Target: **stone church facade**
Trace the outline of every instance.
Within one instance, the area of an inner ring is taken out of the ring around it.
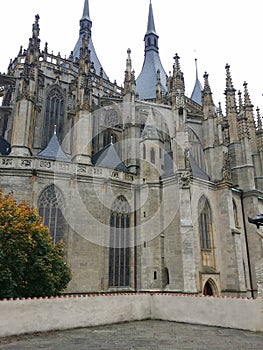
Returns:
[[[55,242],[62,239],[65,243],[66,259],[74,274],[67,291],[71,293],[151,290],[210,295],[257,296],[256,266],[263,256],[262,238],[258,229],[246,219],[263,211],[263,136],[262,119],[258,108],[255,115],[246,82],[237,97],[229,68],[226,64],[225,111],[214,104],[208,74],[204,74],[203,87],[197,76],[192,95],[188,98],[185,94],[184,74],[177,53],[174,58],[171,74],[167,76],[160,59],[152,5],[150,1],[145,42],[144,64],[140,73],[136,79],[132,66],[131,50],[127,50],[126,67],[123,88],[110,81],[97,56],[92,39],[92,23],[89,13],[89,1],[85,0],[79,35],[75,47],[67,59],[49,52],[47,44],[40,49],[40,17],[36,15],[27,49],[21,48],[18,56],[11,61],[7,73],[0,75],[0,92],[2,99],[0,114],[0,187],[6,192],[12,191],[17,201],[26,200],[33,206],[37,207]]]

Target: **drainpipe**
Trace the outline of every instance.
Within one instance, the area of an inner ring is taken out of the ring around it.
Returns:
[[[137,206],[136,199],[136,193],[137,189],[135,184],[134,191],[134,288],[136,293],[137,291],[137,215],[136,204]]]
[[[251,297],[254,298],[254,293],[252,279],[252,273],[250,255],[248,241],[247,229],[245,216],[244,203],[243,201],[244,191],[240,189],[234,188],[231,189],[240,193],[241,204],[243,221],[245,240],[246,248],[248,264],[250,289],[251,293]]]

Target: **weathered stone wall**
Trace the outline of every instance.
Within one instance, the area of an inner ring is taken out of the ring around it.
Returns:
[[[156,319],[224,327],[250,330],[255,331],[263,331],[263,298],[247,299],[211,297],[199,297],[169,294],[138,293],[134,294],[89,295],[52,298],[5,300],[0,301],[0,337],[29,333],[85,327],[139,320]]]
[[[259,297],[263,298],[263,259],[261,259],[256,266],[256,275],[257,283],[258,293],[258,297]]]

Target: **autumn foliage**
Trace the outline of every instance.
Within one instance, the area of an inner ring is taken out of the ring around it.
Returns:
[[[0,189],[0,298],[9,298],[59,295],[65,289],[71,278],[71,272],[64,259],[63,244],[60,242],[56,244],[52,242],[48,228],[43,225],[42,220],[35,209],[30,207],[26,202],[17,203],[11,193],[5,196]]]

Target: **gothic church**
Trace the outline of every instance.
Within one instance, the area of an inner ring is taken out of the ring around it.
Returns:
[[[79,39],[67,59],[49,52],[48,45],[40,46],[40,17],[36,15],[28,45],[10,62],[7,73],[0,75],[0,95],[2,99],[0,110],[0,187],[6,192],[12,191],[17,201],[26,200],[38,209],[44,223],[49,226],[53,241],[64,240],[67,261],[74,274],[67,291],[73,293],[123,291],[167,291],[196,294],[246,296],[257,296],[256,265],[263,258],[262,233],[246,219],[263,211],[263,127],[259,109],[255,114],[246,83],[237,96],[231,76],[230,66],[226,64],[225,111],[214,104],[208,74],[204,73],[202,85],[197,74],[192,96],[186,96],[184,78],[179,55],[175,55],[170,75],[166,74],[159,55],[158,36],[155,27],[152,2],[149,6],[149,13],[145,15],[147,30],[145,36],[144,62],[140,74],[136,77],[132,65],[132,50],[127,50],[126,67],[123,86],[110,81],[103,67],[103,57],[98,58],[92,38],[92,23],[89,11],[89,0],[84,0],[83,14],[80,20]]]

